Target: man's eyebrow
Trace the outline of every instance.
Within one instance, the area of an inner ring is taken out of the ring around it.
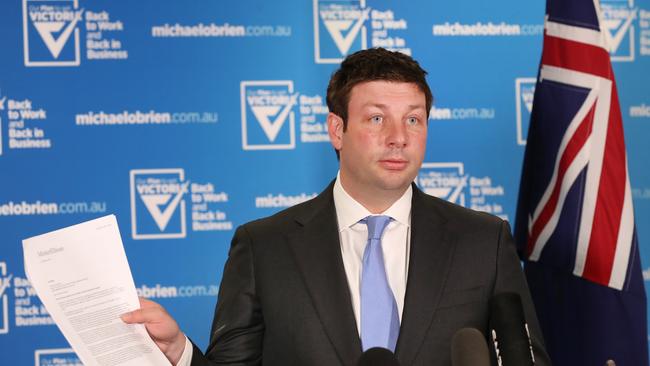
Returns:
[[[362,107],[377,107],[381,109],[384,109],[388,108],[388,104],[378,103],[374,103],[370,102],[362,105]],[[413,105],[408,105],[409,110],[413,110],[418,109],[426,110],[426,106],[419,104],[411,104]]]
[[[414,105],[409,105],[408,107],[412,110],[419,109],[426,110],[426,107],[424,105],[416,104]]]

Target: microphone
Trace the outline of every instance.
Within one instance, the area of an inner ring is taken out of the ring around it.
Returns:
[[[385,348],[378,347],[374,347],[365,351],[361,356],[357,364],[359,366],[399,366],[399,363],[396,358],[394,354],[389,350]]]
[[[451,351],[452,363],[453,366],[490,366],[490,357],[485,338],[481,332],[474,328],[462,328],[456,332],[452,339]]]
[[[519,294],[507,292],[494,295],[490,300],[489,306],[490,306],[489,326],[496,354],[498,366],[533,366],[535,362],[527,324],[525,320],[522,303]]]

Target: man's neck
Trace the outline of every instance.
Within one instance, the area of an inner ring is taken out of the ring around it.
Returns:
[[[339,176],[342,186],[346,193],[373,214],[378,214],[382,213],[392,206],[407,190],[409,186],[393,190],[371,190],[363,189],[365,190],[358,189],[353,185],[346,181],[345,177],[341,174]]]

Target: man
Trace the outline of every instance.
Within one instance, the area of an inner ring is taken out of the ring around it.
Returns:
[[[340,159],[340,170],[336,180],[317,197],[272,216],[243,225],[236,232],[225,268],[212,327],[211,340],[205,356],[188,342],[174,321],[157,305],[144,300],[142,309],[123,316],[126,322],[142,322],[173,364],[210,365],[355,365],[363,350],[377,345],[393,350],[401,365],[450,365],[450,342],[455,332],[464,327],[475,327],[487,335],[488,300],[493,294],[514,291],[521,295],[538,365],[550,364],[544,350],[535,314],[507,224],[498,218],[459,207],[422,193],[413,183],[424,158],[432,96],[425,79],[426,72],[409,56],[381,49],[358,51],[346,58],[331,79],[327,92],[329,137]]]

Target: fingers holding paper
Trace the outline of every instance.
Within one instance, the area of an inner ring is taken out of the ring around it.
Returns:
[[[152,339],[173,365],[177,365],[184,351],[186,342],[186,338],[176,322],[162,306],[155,302],[144,298],[139,298],[140,302],[140,309],[129,312],[121,315],[121,319],[128,324],[144,324]]]

